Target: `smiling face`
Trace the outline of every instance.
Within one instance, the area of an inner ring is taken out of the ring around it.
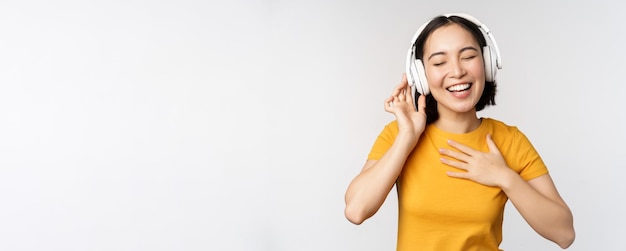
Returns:
[[[484,66],[481,47],[469,31],[457,24],[453,23],[441,27],[432,32],[425,42],[424,47],[423,59],[426,75],[431,93],[437,102],[438,113],[442,116],[464,114],[468,114],[475,116],[476,111],[475,107],[483,92],[485,85],[485,79]]]

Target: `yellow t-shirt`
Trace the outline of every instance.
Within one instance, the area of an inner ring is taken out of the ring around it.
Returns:
[[[408,157],[397,182],[399,213],[397,251],[431,250],[435,251],[446,250],[498,250],[502,239],[502,224],[504,207],[508,197],[499,188],[486,186],[469,180],[448,177],[446,171],[462,171],[440,163],[441,154],[437,150],[443,148],[453,149],[447,144],[447,140],[451,139],[476,149],[487,152],[486,134],[491,134],[494,141],[508,165],[524,179],[529,180],[546,174],[548,171],[539,155],[524,134],[516,128],[490,118],[483,118],[480,127],[473,131],[463,134],[454,134],[443,131],[431,124],[427,126],[418,143]],[[387,125],[378,137],[367,159],[379,160],[390,147],[398,133],[397,120]]]

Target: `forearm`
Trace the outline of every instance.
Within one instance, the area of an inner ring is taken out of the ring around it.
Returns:
[[[545,196],[535,189],[530,184],[515,173],[511,172],[506,183],[501,187],[516,208],[522,216],[534,230],[542,236],[556,243],[562,248],[566,248],[573,242],[574,238],[573,217],[571,211],[563,201],[557,195],[558,199]]]
[[[401,172],[407,157],[412,150],[415,144],[398,137],[394,143],[384,155],[370,167],[364,170],[350,183],[345,196],[345,201],[346,205],[345,212],[346,217],[354,224],[359,224],[376,213],[385,200],[399,176]]]

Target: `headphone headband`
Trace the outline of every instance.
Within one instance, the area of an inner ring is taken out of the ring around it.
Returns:
[[[454,16],[460,17],[465,19],[477,25],[480,30],[486,35],[485,37],[490,41],[493,47],[495,53],[495,57],[496,65],[498,69],[502,69],[502,62],[500,54],[499,48],[493,35],[487,26],[474,17],[468,14],[462,13],[450,13],[441,15],[447,18]],[[430,21],[420,26],[415,34],[411,40],[411,50],[415,51],[415,43],[419,36],[430,22]]]

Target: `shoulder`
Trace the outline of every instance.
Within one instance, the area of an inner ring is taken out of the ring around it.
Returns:
[[[387,142],[392,143],[399,131],[398,124],[396,120],[387,123],[384,127],[380,132],[377,138],[377,141],[382,141],[380,140]]]
[[[508,145],[526,145],[531,144],[526,136],[517,126],[511,125],[501,121],[495,119],[489,118],[483,118],[483,121],[488,129],[488,133],[492,134],[494,140],[498,145],[498,143]]]
[[[483,118],[483,123],[486,123],[486,126],[490,128],[494,133],[505,133],[516,134],[521,133],[517,126],[507,124],[507,123],[491,118]]]
[[[483,121],[486,122],[493,139],[496,144],[503,147],[509,147],[515,152],[520,153],[529,150],[535,151],[533,146],[531,142],[527,136],[516,126],[510,125],[498,120],[493,119],[489,118],[484,118]]]
[[[386,124],[383,130],[385,132],[392,133],[390,134],[397,135],[398,131],[399,131],[398,127],[398,123],[397,120],[394,120]]]

